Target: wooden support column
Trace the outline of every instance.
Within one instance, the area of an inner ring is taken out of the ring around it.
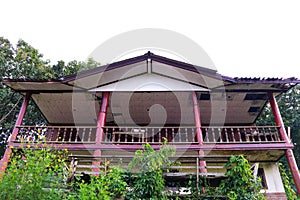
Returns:
[[[200,148],[203,144],[203,139],[201,126],[200,109],[199,109],[197,97],[196,92],[193,92],[192,95],[193,107],[194,115],[194,119],[196,127],[196,135],[197,143],[198,141]],[[201,173],[205,173],[207,172],[206,167],[206,161],[205,161],[201,159],[199,163],[200,167],[200,171]],[[198,155],[200,156],[204,156],[204,152],[203,150],[199,150]]]
[[[285,141],[286,143],[290,143],[290,139],[289,139],[285,129],[283,120],[280,113],[276,99],[273,93],[270,93],[269,95],[269,99],[272,110],[276,123],[276,125],[280,127],[279,131],[281,139]],[[300,194],[300,176],[297,165],[292,149],[287,149],[286,152],[286,157],[292,174],[296,187],[298,194]]]
[[[101,144],[102,141],[104,136],[103,131],[103,127],[105,126],[106,118],[107,111],[109,98],[110,94],[109,92],[104,92],[102,96],[102,100],[100,108],[98,115],[97,123],[96,140],[96,144]],[[101,156],[101,151],[102,150],[98,149],[94,151],[93,156]],[[95,161],[91,163],[93,164],[91,165],[98,166],[100,165],[100,162]],[[93,168],[94,173],[95,172],[99,172],[100,171],[99,168]]]
[[[19,129],[16,127],[22,125],[22,122],[24,118],[31,96],[31,93],[27,92],[25,96],[21,107],[15,124],[13,131],[8,142],[7,148],[1,161],[0,162],[0,177],[4,174],[8,164],[10,158],[12,153],[12,148],[11,148],[13,141],[15,141],[17,137]]]

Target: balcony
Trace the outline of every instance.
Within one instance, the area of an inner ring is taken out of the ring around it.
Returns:
[[[158,127],[111,127],[103,127],[104,138],[101,144],[120,144],[127,145],[148,143],[153,144],[160,144],[166,140],[170,144],[178,145],[193,144],[197,145],[196,136],[196,127],[166,127],[162,128]],[[279,126],[235,126],[225,127],[202,127],[203,144],[238,144],[245,143],[243,144],[264,143],[283,143],[279,135]],[[16,143],[33,141],[31,142],[43,141],[49,143],[76,144],[96,144],[96,135],[97,127],[91,126],[67,126],[63,127],[59,126],[18,126],[18,133]]]

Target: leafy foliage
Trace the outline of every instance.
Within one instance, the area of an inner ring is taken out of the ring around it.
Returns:
[[[136,174],[135,180],[131,186],[132,191],[128,193],[127,198],[130,199],[150,199],[155,200],[166,199],[165,195],[163,194],[165,186],[165,183],[162,174],[163,170],[169,167],[172,163],[169,158],[170,156],[174,156],[176,152],[175,148],[170,148],[165,142],[162,146],[159,151],[155,151],[149,144],[143,144],[143,150],[137,150],[133,159],[129,165],[129,169],[132,175]]]
[[[6,173],[0,181],[0,199],[20,199],[24,200],[39,199],[41,200],[46,199],[55,199],[59,200],[65,198],[65,189],[63,184],[65,171],[64,170],[64,163],[67,151],[62,151],[52,150],[49,148],[45,147],[41,149],[31,149],[39,147],[28,144],[20,150],[14,150]]]
[[[88,183],[83,182],[79,183],[79,188],[75,195],[74,194],[69,196],[70,200],[76,199],[81,200],[106,200],[115,199],[120,197],[125,194],[126,190],[127,184],[125,180],[125,171],[122,169],[118,167],[113,167],[108,174],[100,174],[100,176],[93,176],[91,177],[91,181],[92,182]]]
[[[300,165],[300,110],[300,85],[297,85],[286,93],[283,94],[277,97],[278,106],[282,116],[284,123],[286,127],[290,127],[291,139],[294,144],[294,156],[299,167]],[[264,109],[257,121],[257,125],[275,125],[275,120],[269,103]],[[287,162],[285,158],[281,159],[283,166],[281,167],[288,166]],[[288,173],[289,169],[288,167],[285,167],[287,171],[286,175],[292,180],[291,173]],[[295,186],[292,181],[290,181],[289,184],[291,189],[295,190]]]
[[[221,194],[226,195],[229,199],[234,200],[261,200],[266,198],[259,192],[262,188],[260,179],[256,180],[252,173],[250,164],[248,162],[242,155],[237,156],[232,156],[229,160],[225,165],[227,170],[226,174],[226,178],[221,183],[219,187]]]
[[[285,126],[291,128],[291,138],[295,145],[294,151],[295,155],[295,158],[299,167],[300,163],[300,143],[297,141],[300,141],[300,85],[298,85],[293,88],[286,93],[284,93],[277,97],[278,106],[282,116]],[[256,124],[259,125],[275,125],[275,122],[273,114],[270,105],[268,104],[264,109],[257,121]]]
[[[279,168],[281,176],[285,190],[287,197],[288,200],[293,200],[297,199],[297,196],[295,190],[292,188],[290,178],[287,173],[283,164],[281,163],[279,163]]]
[[[42,54],[23,40],[19,40],[15,46],[11,44],[9,40],[2,37],[0,37],[0,134],[0,159],[4,152],[7,140],[12,130],[17,117],[18,112],[22,103],[22,95],[13,91],[2,84],[3,79],[36,79],[40,80],[43,79],[47,80],[52,79],[60,79],[65,76],[75,74],[80,71],[93,68],[101,65],[91,58],[89,58],[86,62],[76,61],[76,60],[66,63],[63,61],[58,61],[57,64],[51,64],[49,60],[45,60]],[[39,125],[47,123],[43,116],[33,102],[30,101],[24,121],[25,124],[30,125]]]

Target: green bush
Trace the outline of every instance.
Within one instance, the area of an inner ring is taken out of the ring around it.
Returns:
[[[20,150],[13,149],[13,153],[5,174],[0,181],[0,199],[7,200],[28,200],[37,199],[41,200],[46,199],[54,199],[60,200],[65,198],[65,190],[66,188],[64,182],[64,162],[66,157],[67,151],[63,150],[60,151],[56,150],[51,150],[50,148],[32,149],[33,148],[38,148],[29,144]]]
[[[118,167],[112,167],[109,171],[109,173],[105,175],[104,173],[99,175],[100,176],[93,176],[91,177],[91,181],[90,183],[82,182],[78,184],[79,189],[72,195],[69,195],[69,199],[72,200],[107,200],[116,199],[124,195],[126,192],[127,183],[125,181],[125,174],[124,170]]]
[[[264,195],[259,192],[262,188],[260,179],[255,180],[255,178],[252,173],[250,164],[248,162],[242,155],[238,156],[232,156],[229,160],[225,165],[227,170],[226,174],[226,178],[222,181],[218,189],[222,195],[226,195],[230,200],[261,200],[265,199]]]
[[[148,199],[157,200],[166,199],[166,196],[164,194],[165,184],[162,173],[164,169],[168,168],[172,163],[169,158],[170,156],[174,156],[176,152],[175,148],[171,148],[164,142],[159,151],[156,151],[148,144],[143,145],[143,150],[139,150],[135,152],[135,155],[132,161],[130,162],[129,167],[130,173],[134,176],[134,180],[130,186],[131,190],[128,193],[126,199]]]

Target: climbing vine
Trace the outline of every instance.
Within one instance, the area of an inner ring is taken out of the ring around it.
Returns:
[[[293,200],[297,199],[297,196],[295,190],[292,188],[290,180],[288,175],[285,169],[283,164],[281,163],[279,163],[279,168],[280,172],[284,187],[286,195],[288,200]]]
[[[148,144],[143,145],[143,149],[136,151],[133,159],[129,165],[129,170],[132,176],[134,176],[134,180],[130,186],[133,190],[127,194],[127,199],[149,199],[156,200],[167,199],[166,195],[164,194],[165,184],[162,173],[164,169],[168,168],[172,163],[169,157],[174,156],[176,152],[175,148],[168,147],[166,141],[158,151],[156,151]]]
[[[262,190],[261,180],[254,177],[252,173],[250,164],[249,164],[247,159],[246,159],[241,155],[237,156],[232,156],[229,160],[225,165],[227,172],[225,173],[226,177],[221,183],[218,189],[220,193],[227,196],[231,200],[261,200],[265,199],[264,195],[260,193],[261,188]]]

